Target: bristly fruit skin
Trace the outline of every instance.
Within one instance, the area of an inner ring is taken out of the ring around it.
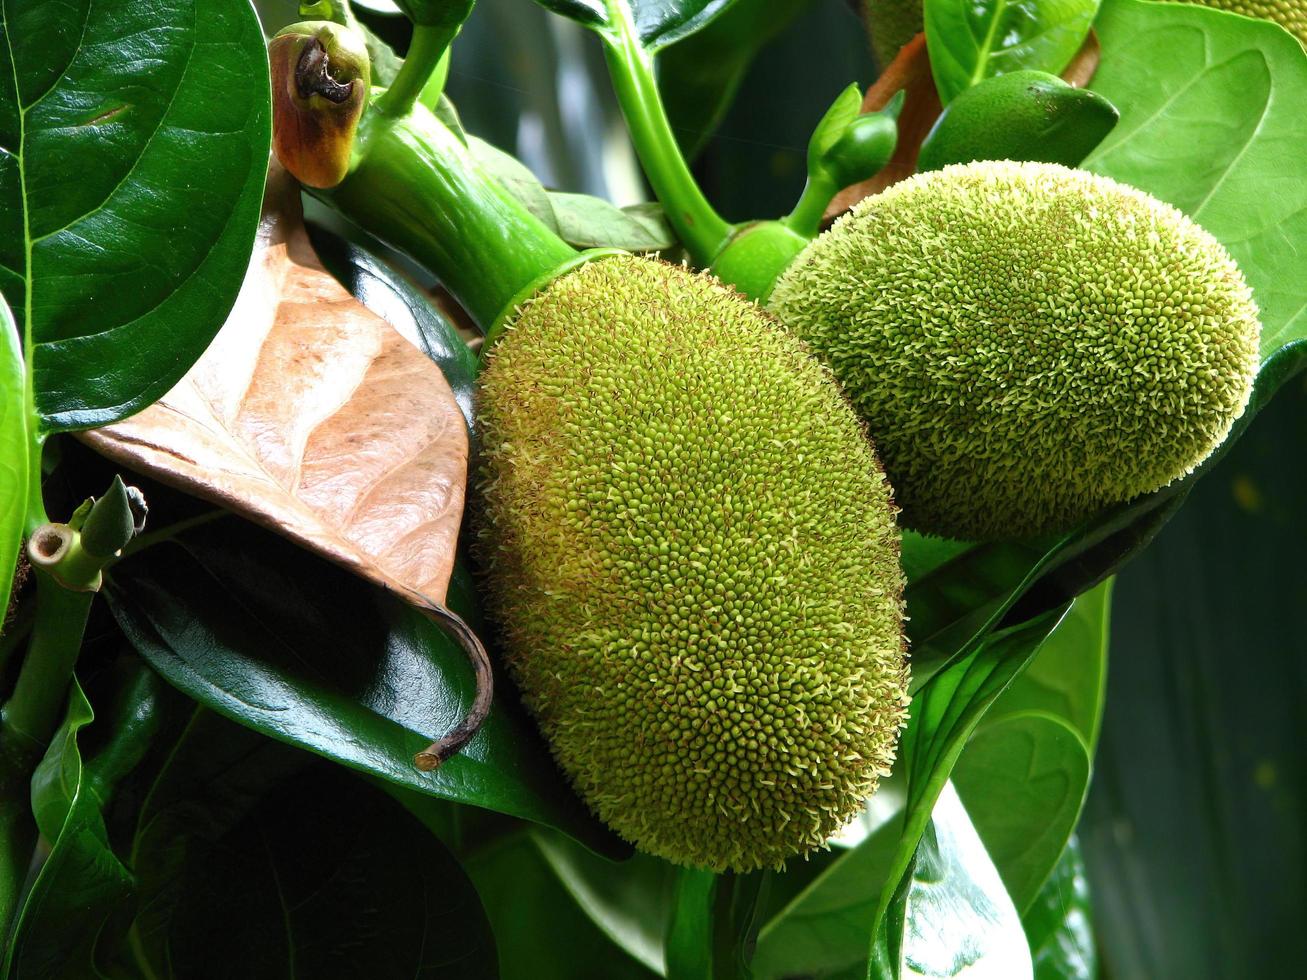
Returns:
[[[1258,364],[1259,320],[1251,292],[1235,263],[1215,239],[1179,211],[1135,189],[1098,175],[1045,163],[987,162],[957,165],[914,177],[860,203],[807,249],[780,279],[769,301],[773,312],[826,358],[870,428],[908,525],[930,534],[966,539],[1007,539],[1065,530],[1109,505],[1155,490],[1190,472],[1221,443],[1246,405]]]
[[[1187,0],[1192,2],[1254,18],[1269,20],[1279,24],[1291,33],[1303,44],[1307,46],[1307,0]]]
[[[527,303],[489,355],[479,398],[484,463],[479,483],[485,507],[479,544],[512,672],[563,770],[597,815],[635,846],[679,864],[736,872],[780,865],[786,858],[818,847],[858,812],[892,763],[907,704],[898,535],[889,488],[863,427],[824,367],[762,311],[710,278],[667,263],[617,256],[585,264]]]

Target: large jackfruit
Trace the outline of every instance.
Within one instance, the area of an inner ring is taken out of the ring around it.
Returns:
[[[711,279],[668,264],[629,257],[596,260],[561,278],[524,306],[489,356],[478,403],[485,460],[480,481],[485,513],[479,543],[512,672],[564,771],[599,817],[638,847],[681,864],[741,871],[772,865],[820,845],[854,815],[891,765],[907,701],[897,529],[889,487],[861,424],[825,368],[764,312]]]

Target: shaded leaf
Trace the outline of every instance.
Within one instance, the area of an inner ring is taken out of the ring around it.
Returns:
[[[506,678],[496,677],[498,693],[485,724],[463,750],[429,775],[416,770],[409,761],[423,742],[423,730],[445,730],[460,718],[475,689],[475,678],[459,648],[417,610],[286,542],[243,522],[227,519],[140,552],[116,564],[104,590],[112,611],[131,643],[163,677],[193,698],[243,725],[417,792],[490,809],[557,828],[600,852],[625,855],[630,850],[600,826],[571,792],[532,725],[519,708]],[[450,605],[475,621],[474,605],[466,578],[455,576]]]
[[[361,575],[420,604],[442,602],[452,568],[462,510],[468,453],[466,421],[439,368],[377,315],[355,300],[327,273],[313,253],[298,213],[298,193],[278,174],[270,191],[256,255],[232,316],[204,356],[164,399],[132,418],[83,436],[94,448],[118,462],[233,509],[300,542]]]
[[[1104,51],[1094,88],[1121,108],[1121,124],[1085,163],[1086,168],[1141,188],[1184,211],[1226,245],[1251,284],[1263,318],[1262,353],[1267,358],[1291,340],[1307,337],[1307,159],[1302,152],[1301,107],[1307,99],[1307,60],[1298,41],[1274,23],[1236,17],[1198,5],[1145,3],[1140,0],[1105,0],[1097,28]],[[1167,57],[1156,56],[1163,44]]]
[[[925,0],[923,7],[925,30],[933,75],[941,101],[946,106],[956,96],[985,79],[1021,69],[1031,69],[1057,74],[1064,70],[1085,41],[1098,9],[1099,0],[1041,0],[1035,3],[1002,0]]]
[[[78,2],[52,5],[41,0],[9,0],[0,10],[0,115],[0,289],[9,300],[23,332],[41,426],[50,431],[101,425],[130,415],[168,391],[198,357],[228,314],[244,273],[256,227],[270,141],[270,100],[264,39],[251,6],[243,0],[156,0],[150,3]]]
[[[672,248],[676,243],[676,239],[659,206],[649,204],[620,209],[600,198],[579,194],[552,192],[549,199],[558,224],[559,236],[577,248],[611,247],[633,252],[653,252]]]
[[[347,773],[276,745],[201,711],[184,733],[143,807],[132,854],[140,875],[140,910],[133,927],[132,951],[148,964],[148,975],[179,978],[262,977],[497,977],[493,939],[474,890],[452,855],[401,808]]]
[[[508,836],[464,858],[464,867],[474,883],[490,919],[500,954],[501,980],[650,980],[657,975],[613,943],[581,911],[550,868],[531,835],[523,833]],[[621,876],[620,867],[612,873]]]

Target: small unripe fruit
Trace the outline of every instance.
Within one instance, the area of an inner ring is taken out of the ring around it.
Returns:
[[[1291,33],[1303,44],[1307,46],[1307,0],[1188,0],[1192,2],[1254,18],[1269,20],[1279,24]]]
[[[273,105],[273,149],[280,163],[298,180],[308,187],[329,188],[341,182],[348,173],[357,127],[368,101],[370,81],[370,62],[363,40],[352,30],[330,22],[306,22],[284,28],[269,44]]]
[[[709,278],[665,263],[627,257],[595,260],[556,281],[523,308],[489,355],[478,403],[485,464],[480,480],[485,509],[480,544],[511,668],[558,761],[584,799],[615,831],[639,847],[680,864],[748,872],[820,846],[860,810],[892,763],[907,701],[897,530],[888,486],[860,423],[825,368],[761,310]]]
[[[1136,189],[1090,173],[1044,163],[983,162],[950,167],[914,177],[860,203],[807,249],[778,281],[769,304],[778,317],[825,357],[866,422],[883,460],[906,524],[924,532],[962,539],[1012,538],[1065,530],[1107,506],[1159,488],[1191,471],[1221,443],[1248,401],[1259,358],[1259,320],[1249,287],[1234,262],[1215,239],[1176,209]]]

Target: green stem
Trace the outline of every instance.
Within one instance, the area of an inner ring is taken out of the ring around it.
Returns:
[[[214,509],[186,519],[180,520],[152,532],[137,535],[121,550],[120,559],[152,546],[170,540],[190,529],[208,524],[225,517],[233,516],[233,512],[222,509]]]
[[[826,208],[840,189],[830,178],[819,172],[809,176],[799,200],[790,214],[781,219],[781,223],[796,233],[809,239],[816,237],[819,232]]]
[[[461,22],[451,27],[446,25],[433,26],[415,25],[409,50],[393,83],[373,102],[373,109],[385,116],[397,118],[407,115],[414,106],[427,83],[438,67],[443,56],[461,27]]]
[[[37,597],[36,615],[28,649],[11,698],[0,711],[0,740],[15,740],[42,750],[56,728],[66,703],[67,691],[81,644],[94,593],[65,589],[45,570],[35,570]]]
[[[420,103],[398,120],[366,111],[359,128],[358,164],[338,187],[313,191],[369,232],[408,255],[433,272],[483,329],[489,329],[518,303],[577,262],[579,254],[530,213],[501,183],[483,172],[462,142]]]
[[[641,45],[625,4],[609,5],[616,33],[604,35],[606,58],[615,91],[633,143],[649,181],[673,228],[694,259],[702,265],[709,265],[730,239],[735,229],[715,211],[700,189],[686,162],[674,135],[657,87],[651,57]]]

